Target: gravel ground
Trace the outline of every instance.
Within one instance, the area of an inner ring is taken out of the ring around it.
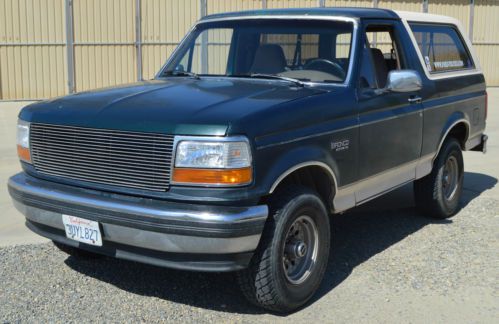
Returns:
[[[411,207],[410,188],[403,188],[386,199],[397,200],[407,207],[379,211],[373,204],[333,218],[333,248],[325,280],[314,300],[301,310],[287,316],[270,314],[247,304],[241,295],[232,274],[212,274],[176,271],[107,258],[95,260],[85,260],[68,257],[50,244],[12,246],[0,249],[0,322],[158,322],[162,321],[203,322],[312,322],[437,322],[496,323],[499,316],[499,200],[480,193],[488,187],[465,191],[464,210],[448,221],[435,221],[418,215]],[[490,177],[481,183],[492,188],[498,180]],[[468,180],[475,175],[466,174]]]

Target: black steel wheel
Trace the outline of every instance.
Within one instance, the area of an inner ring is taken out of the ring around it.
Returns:
[[[259,246],[252,259],[248,268],[238,273],[238,280],[242,290],[247,299],[254,304],[276,312],[289,312],[305,304],[314,295],[322,280],[327,264],[330,246],[330,233],[329,216],[323,201],[314,191],[301,187],[291,187],[277,193],[269,200],[270,215],[261,238]]]
[[[441,219],[450,217],[456,214],[460,208],[460,199],[462,194],[464,171],[464,166],[461,147],[458,141],[454,138],[448,138],[444,143],[434,163],[433,169],[431,173],[423,178],[415,181],[414,186],[415,199],[417,209],[423,214],[432,217]]]
[[[300,284],[306,280],[313,271],[313,269],[317,262],[319,243],[319,236],[317,226],[312,218],[306,215],[302,215],[296,219],[289,229],[284,242],[284,252],[282,260],[283,264],[284,272],[288,281],[293,284]]]

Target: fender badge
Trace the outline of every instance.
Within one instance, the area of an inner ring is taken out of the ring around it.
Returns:
[[[336,152],[345,150],[349,149],[349,140],[347,139],[331,143],[331,149]]]

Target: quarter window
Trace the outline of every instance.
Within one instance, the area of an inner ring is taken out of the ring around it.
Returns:
[[[457,30],[453,26],[414,24],[410,25],[427,69],[430,73],[447,72],[466,69],[471,69],[475,67],[464,43]]]

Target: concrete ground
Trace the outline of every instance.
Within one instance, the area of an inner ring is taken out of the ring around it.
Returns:
[[[256,322],[345,322],[426,323],[431,322],[496,323],[499,316],[499,184],[499,89],[489,89],[489,114],[486,133],[490,136],[488,153],[464,152],[465,170],[463,208],[453,219],[437,222],[419,215],[413,210],[412,186],[406,186],[342,215],[335,215],[332,220],[333,240],[328,270],[317,295],[307,307],[284,318],[263,312],[248,305],[241,296],[232,276],[228,274],[208,274],[177,271],[106,258],[97,261],[79,260],[62,254],[49,244],[38,244],[47,241],[25,230],[23,217],[12,206],[6,188],[7,177],[20,170],[15,151],[15,128],[17,112],[26,103],[0,103],[0,283],[0,322],[32,321],[35,317],[40,321],[78,321],[82,319],[80,310],[86,309],[95,321]]]
[[[48,241],[46,239],[34,234],[24,226],[24,217],[14,208],[7,190],[7,181],[10,176],[20,171],[21,167],[16,152],[16,131],[17,117],[20,109],[30,102],[0,102],[0,212],[0,247],[16,244],[40,243]]]

